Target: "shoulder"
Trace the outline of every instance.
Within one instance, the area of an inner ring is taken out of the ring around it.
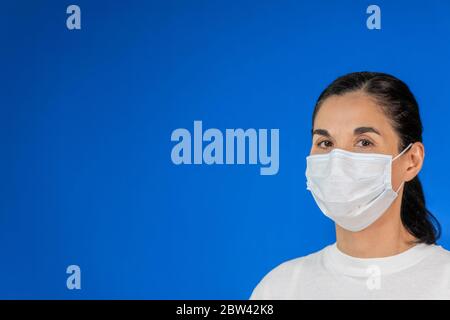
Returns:
[[[319,263],[324,251],[326,248],[321,249],[308,255],[288,260],[278,265],[265,275],[254,289],[250,298],[251,300],[280,299],[286,299],[286,295],[288,295],[290,288],[296,285],[301,273],[302,273],[307,269],[315,269],[316,264]]]
[[[431,255],[431,259],[428,259],[433,263],[441,266],[450,267],[450,251],[446,249],[439,245],[433,245],[433,254]]]
[[[425,277],[429,283],[435,282],[434,287],[438,288],[439,287],[446,291],[445,292],[444,296],[448,299],[450,292],[450,251],[446,249],[439,245],[432,245],[432,253],[423,261],[421,265],[423,268],[422,273],[427,275]]]

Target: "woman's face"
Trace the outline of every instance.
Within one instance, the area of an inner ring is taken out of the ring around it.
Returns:
[[[365,94],[361,92],[353,92],[340,96],[332,96],[326,99],[319,110],[314,121],[312,144],[310,154],[320,154],[330,152],[332,149],[337,148],[352,152],[388,154],[394,156],[398,154],[399,137],[393,128],[389,120],[375,101]],[[392,175],[393,188],[397,188],[403,180],[403,175],[406,164],[401,161],[406,157],[401,157],[393,162]]]

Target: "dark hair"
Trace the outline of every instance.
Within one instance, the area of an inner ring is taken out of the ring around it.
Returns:
[[[324,100],[331,96],[338,95],[343,95],[350,92],[361,91],[369,96],[380,105],[385,115],[389,118],[394,129],[398,134],[400,142],[398,148],[399,153],[411,143],[422,142],[422,133],[423,129],[419,112],[418,104],[413,94],[404,82],[389,74],[374,72],[355,72],[340,77],[335,80],[322,92],[317,101],[314,109],[312,121],[314,127],[314,120]],[[401,207],[401,220],[408,232],[416,238],[418,243],[434,244],[441,235],[441,227],[438,221],[426,207],[424,194],[420,180],[417,175],[412,181],[405,182]]]

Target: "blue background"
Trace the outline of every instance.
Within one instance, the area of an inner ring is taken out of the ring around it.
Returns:
[[[1,52],[0,119],[1,154],[0,161],[0,298],[125,299],[247,299],[256,285],[267,272],[285,260],[308,254],[334,242],[334,224],[322,215],[305,187],[305,157],[309,151],[312,107],[318,95],[332,79],[347,72],[367,70],[389,72],[408,83],[420,103],[425,132],[426,160],[421,176],[429,208],[442,223],[443,235],[438,244],[450,248],[448,191],[450,151],[447,142],[449,112],[450,1],[375,1],[382,9],[382,30],[368,30],[366,8],[373,2],[349,0],[345,1],[211,1],[77,1],[2,1],[0,17]],[[170,159],[172,130],[179,128],[193,129],[193,120],[203,120],[203,128],[280,128],[280,170],[276,176],[261,176],[256,165],[175,166]],[[72,3],[81,6],[82,30],[70,31],[66,28],[66,7]],[[66,266],[77,263],[82,269],[82,290],[66,289]]]

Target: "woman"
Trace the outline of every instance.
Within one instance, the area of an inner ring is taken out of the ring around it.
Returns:
[[[338,78],[325,89],[319,97],[313,113],[312,146],[306,169],[307,186],[322,212],[334,221],[336,226],[336,242],[315,253],[282,263],[266,275],[253,291],[250,299],[450,299],[450,252],[435,244],[440,234],[440,225],[425,206],[425,200],[418,174],[421,170],[425,154],[422,142],[422,126],[417,103],[413,95],[405,83],[389,74],[370,72],[356,72]]]

